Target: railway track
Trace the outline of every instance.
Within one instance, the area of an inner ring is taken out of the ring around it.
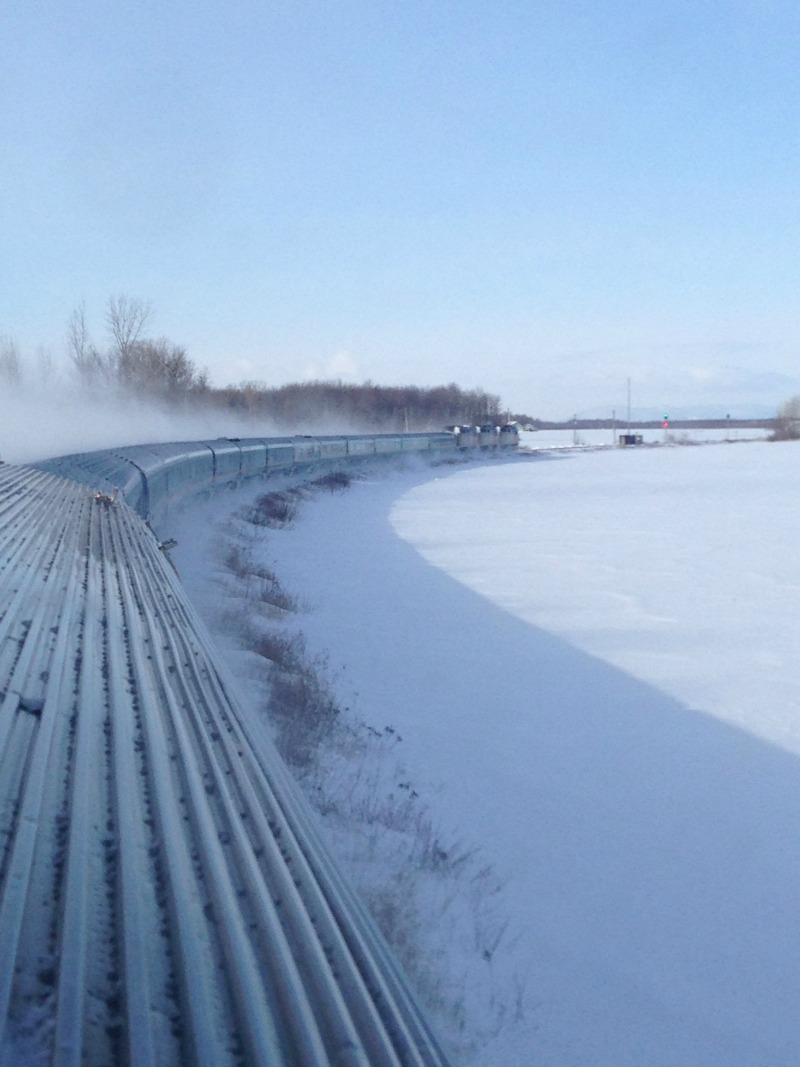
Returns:
[[[342,1067],[437,1067],[446,1061],[388,949],[320,843],[313,817],[278,757],[236,705],[217,654],[151,530],[123,500],[112,502],[83,485],[39,471],[0,464],[0,1066],[29,1064],[86,1065],[336,1065]]]

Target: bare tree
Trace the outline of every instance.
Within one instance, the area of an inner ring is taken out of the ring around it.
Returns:
[[[135,346],[140,338],[144,327],[152,314],[152,303],[122,295],[108,299],[106,323],[113,342],[113,355],[117,358],[125,358]]]
[[[66,341],[68,354],[81,382],[87,386],[108,377],[108,363],[92,342],[86,320],[85,304],[82,302],[72,313],[68,323]]]

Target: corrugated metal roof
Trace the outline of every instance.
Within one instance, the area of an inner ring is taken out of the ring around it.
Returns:
[[[218,656],[150,529],[123,501],[112,503],[79,484],[41,472],[0,464],[0,1063],[211,1065],[437,1065],[446,1063],[384,943],[318,840],[313,817],[275,752],[254,742],[246,719],[231,697]]]

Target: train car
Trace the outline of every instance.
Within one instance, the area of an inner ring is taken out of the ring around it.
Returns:
[[[320,454],[319,439],[309,436],[298,436],[293,438],[294,456],[294,463],[312,463],[320,459]]]
[[[432,438],[437,438],[441,435],[436,434],[434,435],[426,433],[411,433],[401,435],[401,452],[415,452],[430,451]]]
[[[148,489],[146,475],[122,454],[125,449],[72,454],[44,461],[36,466],[52,474],[83,484],[112,499],[120,495],[141,515],[146,515],[148,510]]]
[[[344,436],[334,437],[318,438],[319,450],[319,458],[325,460],[339,459],[347,457],[347,441]]]
[[[471,425],[463,425],[458,427],[457,442],[459,449],[477,448],[479,441],[479,431],[477,426]]]
[[[290,469],[295,463],[295,447],[294,440],[289,438],[272,438],[264,440],[266,452],[266,465],[267,471],[283,470]]]
[[[211,490],[215,483],[215,457],[210,447],[204,442],[180,442],[176,443],[131,447],[120,450],[119,455],[141,471],[147,483],[147,504],[144,517],[151,519],[164,513],[170,505],[194,493]]]
[[[376,454],[386,455],[399,453],[402,449],[402,439],[400,435],[396,434],[379,434],[374,437]]]
[[[498,446],[498,432],[495,424],[483,424],[478,429],[478,446],[482,449],[492,448]]]
[[[428,435],[429,439],[429,448],[433,450],[451,452],[457,450],[457,439],[451,432],[436,432]]]
[[[376,448],[374,436],[366,435],[347,436],[347,446],[348,456],[355,457],[361,457],[375,454]]]
[[[238,481],[242,472],[241,450],[238,441],[225,438],[203,442],[213,454],[214,478],[214,484],[229,484]]]
[[[142,446],[39,463],[57,479],[26,468],[2,467],[4,569],[0,710],[3,838],[0,855],[0,943],[3,957],[0,1002],[0,1060],[4,1066],[28,1064],[251,1067],[446,1067],[447,1063],[389,948],[322,842],[312,812],[263,727],[255,721],[229,681],[230,671],[165,557],[169,546],[120,501],[91,499],[110,479],[134,493],[148,472],[154,490],[182,492],[214,482],[214,446],[203,443]]]
[[[264,472],[267,465],[267,447],[264,441],[259,439],[230,439],[237,441],[240,451],[240,474],[244,479]]]
[[[514,447],[519,445],[519,433],[518,426],[512,422],[501,426],[499,430],[499,443],[501,447]]]

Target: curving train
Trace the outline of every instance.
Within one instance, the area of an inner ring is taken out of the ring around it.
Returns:
[[[375,457],[454,451],[473,448],[485,450],[517,446],[520,440],[514,424],[498,427],[488,424],[481,426],[453,426],[442,432],[336,436],[300,436],[276,438],[235,438],[130,446],[95,452],[63,456],[36,464],[38,468],[90,486],[111,502],[120,497],[148,522],[158,521],[166,507],[187,496],[257,476],[291,471],[301,467],[364,460]]]

